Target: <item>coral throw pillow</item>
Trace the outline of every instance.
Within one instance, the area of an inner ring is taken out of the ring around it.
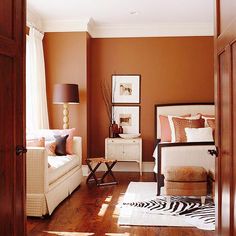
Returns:
[[[68,135],[69,135],[66,141],[66,150],[67,154],[72,155],[73,153],[73,141],[75,130],[75,128],[70,129],[68,131]]]
[[[49,156],[55,156],[56,155],[55,152],[56,146],[56,142],[54,141],[49,141],[45,143],[45,147]]]
[[[186,131],[185,133],[185,128],[203,128],[204,126],[204,119],[194,119],[196,120],[190,119],[184,119],[173,117],[172,119],[173,121],[175,133],[175,142],[187,142]]]
[[[160,122],[161,134],[161,142],[171,142],[171,129],[168,117],[169,116],[159,115]],[[192,115],[190,114],[185,114],[187,115],[179,116],[180,117],[189,117]]]
[[[45,147],[45,138],[43,137],[36,139],[27,140],[27,147]]]

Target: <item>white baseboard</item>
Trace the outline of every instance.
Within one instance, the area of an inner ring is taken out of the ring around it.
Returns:
[[[139,164],[135,162],[119,162],[114,166],[113,171],[116,172],[139,172]],[[145,172],[153,172],[154,166],[154,162],[143,162],[142,165],[142,171]],[[83,165],[82,168],[83,176],[88,176],[89,172],[88,166],[87,165]],[[106,170],[106,166],[105,165],[101,165],[98,169],[98,171],[104,171]]]
[[[89,172],[89,169],[87,165],[82,165],[82,172],[83,176],[88,176]]]

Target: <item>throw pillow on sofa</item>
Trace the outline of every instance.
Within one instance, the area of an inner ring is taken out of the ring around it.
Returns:
[[[61,156],[67,155],[66,146],[66,141],[69,136],[70,135],[67,135],[63,136],[55,136],[56,140],[56,144],[55,153],[56,155]]]
[[[55,156],[56,155],[55,152],[56,146],[56,142],[54,141],[46,141],[45,143],[45,147],[49,156]]]
[[[45,145],[45,139],[44,137],[40,137],[40,138],[31,139],[26,141],[26,146],[29,147],[44,147]]]
[[[69,135],[66,142],[66,148],[67,154],[72,155],[73,153],[73,138],[75,134],[75,128],[70,128],[72,129],[62,129],[64,130],[56,129],[43,129],[27,132],[27,139],[37,139],[41,137],[45,137],[45,140],[48,142],[55,142],[55,136],[62,136]]]

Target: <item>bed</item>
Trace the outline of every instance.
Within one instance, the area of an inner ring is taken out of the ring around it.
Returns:
[[[160,115],[168,115],[179,116],[187,114],[195,115],[199,113],[204,114],[215,115],[215,108],[214,104],[210,103],[199,103],[197,104],[155,104],[155,149],[153,155],[155,159],[155,163],[154,172],[157,182],[157,195],[161,195],[161,189],[164,185],[164,176],[163,174],[167,166],[200,166],[204,167],[207,171],[215,169],[215,158],[209,154],[208,150],[215,150],[214,142],[161,142],[161,136]]]

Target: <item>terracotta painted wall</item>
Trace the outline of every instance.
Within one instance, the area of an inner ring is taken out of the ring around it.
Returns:
[[[89,79],[87,65],[88,56],[89,54],[87,46],[90,38],[86,32],[70,32],[68,33],[46,33],[44,39],[44,48],[46,71],[46,81],[48,101],[49,116],[50,128],[56,129],[57,128],[62,128],[63,120],[62,122],[63,115],[62,113],[63,109],[62,105],[55,105],[52,100],[53,86],[57,83],[75,83],[79,85],[80,99],[80,104],[76,105],[69,105],[70,117],[70,127],[76,127],[76,135],[82,136],[83,142],[83,158],[87,158],[88,132],[88,124],[87,120],[89,120],[88,99],[88,90],[89,92],[88,83]]]
[[[143,161],[153,161],[152,155],[154,142],[154,104],[159,103],[201,102],[213,102],[214,98],[213,65],[213,37],[168,37],[166,38],[124,38],[102,39],[91,39],[91,82],[90,86],[91,98],[90,111],[91,115],[90,124],[90,139],[89,148],[92,156],[100,156],[104,155],[104,140],[108,135],[108,128],[109,124],[105,109],[100,87],[101,81],[105,79],[111,80],[111,74],[141,74],[141,131],[143,139]]]

